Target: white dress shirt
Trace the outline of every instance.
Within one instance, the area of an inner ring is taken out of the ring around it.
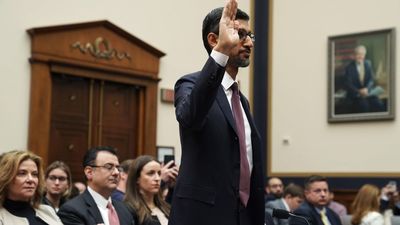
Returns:
[[[251,128],[248,119],[241,103],[241,107],[244,121],[245,133],[246,148],[247,154],[247,158],[249,163],[250,173],[251,173],[253,166],[252,141],[251,143]],[[236,82],[226,71],[225,73],[221,84],[223,87],[228,101],[232,109],[231,99],[232,95],[232,91],[230,88],[234,82]],[[229,57],[223,54],[213,50],[210,55],[218,64],[224,67],[225,67]]]
[[[110,197],[107,199],[106,199],[101,195],[92,189],[88,186],[87,188],[89,192],[93,198],[98,208],[103,219],[104,225],[109,225],[108,210],[107,206],[108,202],[111,202],[111,197]]]

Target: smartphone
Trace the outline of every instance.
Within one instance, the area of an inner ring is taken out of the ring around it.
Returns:
[[[164,155],[164,165],[165,165],[171,161],[171,160],[175,161],[175,159],[174,155]],[[173,167],[175,164],[174,163],[170,166]]]

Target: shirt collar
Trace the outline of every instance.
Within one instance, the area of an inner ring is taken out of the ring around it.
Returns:
[[[316,207],[314,207],[319,214],[322,212],[320,211],[324,211],[326,214],[326,210],[325,207],[320,208]]]
[[[235,81],[236,80],[233,80],[231,76],[230,76],[226,71],[222,80],[221,84],[223,87],[225,91],[229,89]]]
[[[102,208],[106,209],[107,207],[108,202],[111,202],[111,198],[106,199],[101,195],[88,186],[88,188],[87,188],[89,192],[93,198],[97,206]]]
[[[291,211],[292,211],[284,198],[281,198],[281,200],[283,203],[286,209],[286,210]]]

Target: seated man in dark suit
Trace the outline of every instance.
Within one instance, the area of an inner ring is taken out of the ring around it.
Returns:
[[[305,183],[305,193],[304,191],[306,201],[302,203],[298,209],[293,212],[296,214],[308,218],[309,223],[313,225],[342,225],[339,217],[334,211],[327,207],[327,205],[329,202],[329,189],[326,177],[314,175],[308,178]],[[293,217],[289,219],[289,225],[308,225],[306,221],[300,218]]]
[[[127,207],[121,201],[112,201],[110,195],[116,189],[120,178],[120,173],[121,169],[118,158],[115,151],[112,147],[107,147],[106,146],[89,149],[85,155],[83,161],[84,172],[86,177],[88,186],[85,192],[64,204],[57,213],[64,224],[65,225],[95,225],[99,224],[110,225],[134,225],[133,218]]]

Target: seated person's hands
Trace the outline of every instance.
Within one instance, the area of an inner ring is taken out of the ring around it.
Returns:
[[[162,166],[161,171],[161,178],[163,182],[170,186],[174,184],[178,175],[179,169],[180,168],[176,165],[175,165],[174,161],[169,161],[168,163]]]

